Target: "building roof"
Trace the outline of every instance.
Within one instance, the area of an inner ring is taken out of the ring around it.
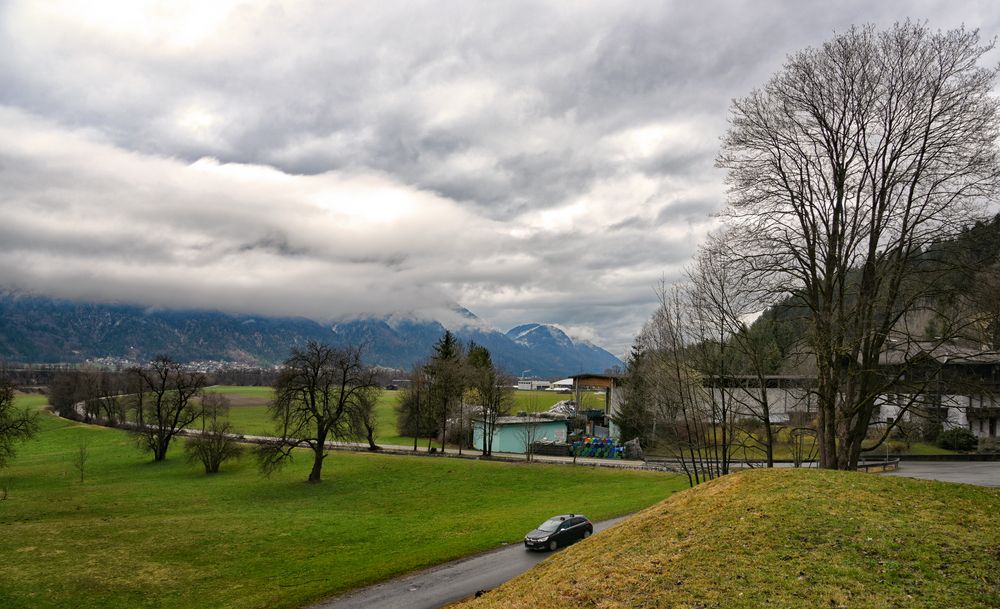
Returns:
[[[903,341],[889,343],[880,358],[880,365],[896,365],[909,362],[920,357],[926,357],[934,360],[940,364],[1000,364],[1000,351],[985,349],[971,345],[965,345],[952,341]]]
[[[618,375],[597,374],[593,373],[581,373],[569,377],[574,380],[589,379],[616,380],[620,380],[622,376]]]
[[[574,382],[574,387],[587,386],[593,387],[612,388],[619,386],[622,381],[621,377],[616,375],[581,373],[571,377]]]
[[[539,413],[534,416],[507,416],[497,417],[496,425],[521,425],[531,423],[535,424],[557,422],[566,422],[570,417],[559,415],[554,415],[546,413]],[[476,419],[480,421],[483,419]]]

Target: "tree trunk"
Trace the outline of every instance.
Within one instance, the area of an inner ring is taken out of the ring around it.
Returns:
[[[308,478],[308,483],[317,483],[321,482],[321,474],[322,466],[325,455],[322,445],[318,445],[314,450],[314,460],[311,471]]]
[[[170,440],[170,436],[158,437],[155,442],[154,451],[154,462],[164,461],[166,457]]]
[[[769,415],[765,418],[766,442],[766,452],[767,468],[774,468],[774,435],[772,427],[769,421]]]
[[[423,427],[423,423],[420,417],[419,386],[416,390],[416,407],[415,411],[416,429],[411,430],[414,432],[413,447],[413,451],[417,453],[418,447],[418,437]]]
[[[325,442],[327,435],[324,431],[317,434],[317,439],[313,448],[314,452],[314,460],[312,468],[308,478],[308,483],[319,483],[321,480],[321,473],[323,462],[325,458]]]

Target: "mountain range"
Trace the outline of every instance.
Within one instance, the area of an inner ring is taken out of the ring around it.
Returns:
[[[76,302],[0,290],[0,359],[24,363],[72,363],[101,358],[124,358],[142,362],[164,353],[179,361],[217,360],[259,365],[277,364],[286,358],[291,348],[313,340],[331,344],[364,343],[366,361],[380,366],[405,369],[427,358],[447,327],[464,342],[474,341],[489,349],[496,364],[513,374],[543,377],[565,376],[582,372],[600,372],[623,364],[619,359],[607,351],[586,341],[575,341],[556,326],[545,324],[522,324],[505,333],[494,329],[464,308],[456,307],[447,321],[427,320],[408,315],[360,318],[326,324],[299,317],[275,317],[224,313],[216,311],[151,309],[129,304]]]

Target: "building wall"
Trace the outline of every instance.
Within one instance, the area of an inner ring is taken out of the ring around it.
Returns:
[[[614,386],[609,389],[606,398],[607,410],[609,417],[609,433],[610,437],[616,440],[621,440],[621,434],[619,426],[612,420],[619,415],[624,397],[624,392],[621,386]]]
[[[942,422],[945,428],[966,428],[979,438],[991,438],[1000,437],[1000,396],[980,395],[946,395],[929,394],[916,397],[913,407],[920,408],[926,405],[947,409]],[[898,418],[902,409],[914,396],[905,394],[890,394],[878,397],[879,410],[874,416],[880,420],[888,418]],[[914,416],[910,411],[903,415],[907,421]]]
[[[493,451],[525,454],[525,424],[506,424],[497,426],[493,441]],[[535,424],[534,441],[546,440],[550,441],[565,442],[567,437],[568,427],[566,421],[540,421]],[[483,450],[484,430],[483,421],[474,421],[474,427],[473,446],[478,450]]]
[[[938,394],[929,392],[921,395],[894,393],[881,395],[876,398],[876,410],[873,415],[873,421],[884,421],[888,418],[898,419],[901,410],[913,401],[912,408],[942,408],[941,421],[945,428],[964,428],[981,438],[1000,437],[1000,395],[982,395]],[[816,398],[806,388],[796,387],[766,388],[771,415],[778,415],[796,412],[811,415],[817,413]],[[712,397],[711,392],[715,392],[715,399],[719,400],[724,395],[733,411],[749,415],[751,409],[759,409],[758,403],[745,389],[737,388],[706,388],[707,393],[703,396],[707,404]],[[909,420],[911,412],[903,415]],[[745,404],[749,406],[741,408],[739,404]]]
[[[770,387],[765,389],[769,411],[771,415],[786,415],[790,413],[804,413],[811,414],[816,413],[815,397],[811,394],[809,389],[800,387],[788,387],[784,388]],[[718,404],[724,399],[735,416],[751,418],[761,411],[759,389],[748,390],[740,387],[728,388],[706,388],[707,392],[714,394],[714,398]],[[711,403],[712,395],[705,395],[706,403]]]

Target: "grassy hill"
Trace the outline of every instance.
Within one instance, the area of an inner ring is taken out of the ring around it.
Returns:
[[[975,608],[1000,607],[1000,490],[864,474],[807,470],[758,470],[733,475],[677,494],[613,528],[552,557],[535,568],[478,599],[461,604],[461,609],[488,609],[599,607],[603,609],[668,607],[698,609],[719,608]]]
[[[259,476],[252,458],[224,465],[221,473],[206,477],[200,465],[185,464],[180,446],[172,447],[166,463],[151,463],[122,431],[80,424],[44,414],[38,438],[20,445],[12,466],[0,472],[0,486],[9,488],[9,497],[0,503],[0,605],[3,609],[86,608],[294,608],[337,593],[415,569],[520,540],[522,535],[550,515],[574,510],[602,520],[653,504],[686,484],[680,477],[655,473],[335,452],[326,459],[323,484],[305,484],[310,462],[306,456],[269,478]],[[72,463],[80,445],[88,447],[85,478],[81,484]],[[23,396],[20,405],[41,406],[42,396]]]

